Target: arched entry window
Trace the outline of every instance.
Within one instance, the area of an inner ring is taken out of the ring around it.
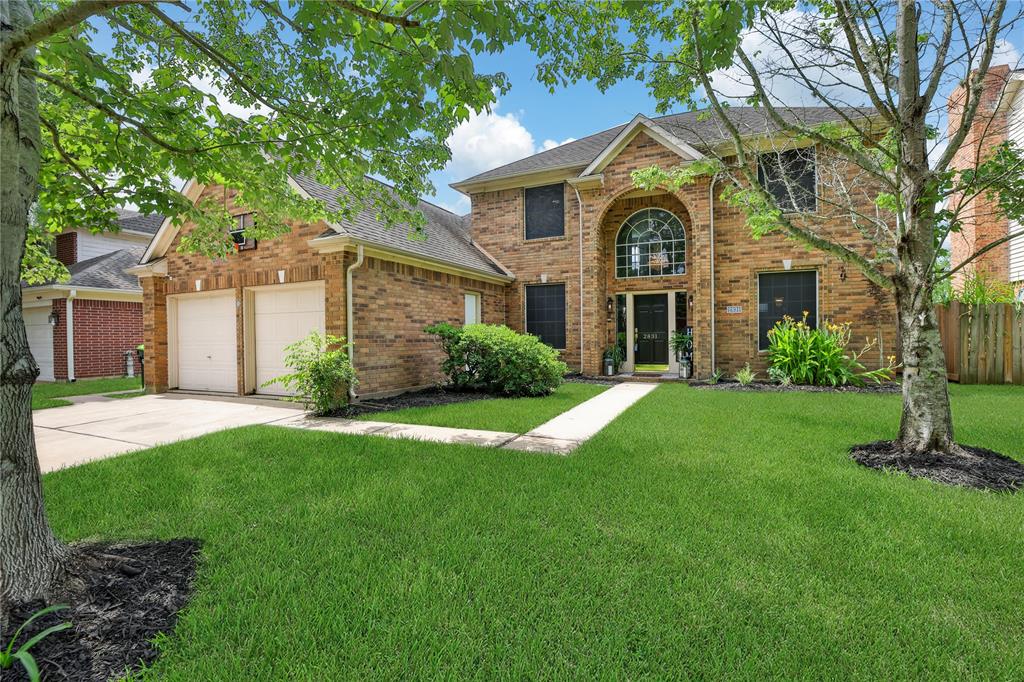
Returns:
[[[634,213],[622,224],[616,239],[616,278],[632,278],[685,274],[685,235],[683,223],[670,212],[657,208],[647,208]]]

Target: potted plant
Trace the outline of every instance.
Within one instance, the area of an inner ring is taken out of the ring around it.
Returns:
[[[691,356],[692,352],[692,334],[682,331],[677,330],[670,336],[670,346],[677,360],[679,376],[687,380],[692,374]]]
[[[623,350],[617,343],[605,349],[604,358],[605,375],[610,376],[618,373],[620,367],[625,358]]]

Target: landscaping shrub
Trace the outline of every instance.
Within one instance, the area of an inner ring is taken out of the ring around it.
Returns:
[[[287,399],[297,402],[302,402],[306,408],[319,415],[328,414],[345,406],[348,401],[348,389],[358,383],[354,369],[345,350],[345,338],[322,334],[314,330],[306,338],[286,347],[285,363],[293,372],[267,381],[262,385],[280,384],[296,394]]]
[[[859,360],[877,341],[871,340],[858,352],[847,354],[846,347],[850,339],[850,325],[826,322],[823,328],[812,328],[806,323],[807,313],[799,322],[787,316],[768,331],[769,345],[768,354],[770,364],[775,371],[789,377],[793,383],[832,386],[852,385],[861,386],[870,381],[878,384],[894,379],[895,356],[890,356],[888,366],[868,371]]]
[[[756,377],[757,373],[751,369],[750,364],[748,363],[736,373],[735,378],[741,385],[748,385],[752,383]]]
[[[502,325],[474,324],[459,328],[442,323],[426,327],[425,332],[439,336],[442,349],[447,356],[442,365],[442,371],[447,375],[452,386],[461,390],[480,390],[504,396],[536,396],[549,394],[560,385],[568,367],[560,360],[557,352],[532,335],[520,334]]]

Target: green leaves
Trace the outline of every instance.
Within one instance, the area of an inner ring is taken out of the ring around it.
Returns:
[[[20,625],[11,638],[6,648],[0,652],[0,670],[11,668],[16,661],[20,662],[31,682],[40,682],[40,672],[37,664],[29,650],[44,639],[58,632],[71,628],[72,624],[67,622],[48,627],[28,639],[15,651],[14,646],[23,630],[38,618],[60,610],[68,609],[68,605],[52,605],[36,612]]]
[[[64,32],[38,44],[37,78],[44,129],[37,224],[41,232],[56,232],[72,225],[107,231],[116,225],[115,207],[130,201],[141,211],[186,217],[204,226],[184,244],[186,249],[217,257],[225,252],[225,235],[211,227],[219,218],[214,206],[193,208],[177,193],[185,179],[220,183],[239,193],[237,199],[262,216],[263,239],[281,233],[284,215],[306,219],[340,219],[374,204],[387,222],[417,224],[413,200],[432,191],[427,175],[449,161],[446,139],[460,122],[489,105],[508,85],[505,75],[477,73],[473,55],[500,50],[527,32],[527,21],[516,15],[517,7],[497,0],[469,3],[448,0],[426,3],[400,0],[382,5],[367,2],[301,3],[279,0],[257,3],[201,0],[187,13],[164,3],[119,6],[75,27],[73,40]],[[309,175],[327,186],[345,189],[337,205],[301,198],[288,187],[288,173]],[[393,183],[394,191],[384,191],[369,175]],[[57,8],[44,4],[36,20]]]

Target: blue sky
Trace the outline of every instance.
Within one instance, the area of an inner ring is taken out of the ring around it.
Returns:
[[[490,116],[477,117],[450,141],[453,151],[453,161],[445,170],[433,174],[431,178],[438,191],[433,201],[460,213],[468,211],[469,201],[448,187],[448,183],[464,179],[476,173],[523,157],[542,149],[545,143],[557,143],[586,136],[628,121],[637,113],[654,114],[655,103],[642,83],[632,81],[620,83],[604,94],[590,83],[582,83],[551,93],[536,80],[534,73],[536,59],[526,46],[517,45],[501,54],[475,59],[477,70],[486,73],[501,71],[507,74],[511,83],[511,90],[499,98],[497,107]]]

